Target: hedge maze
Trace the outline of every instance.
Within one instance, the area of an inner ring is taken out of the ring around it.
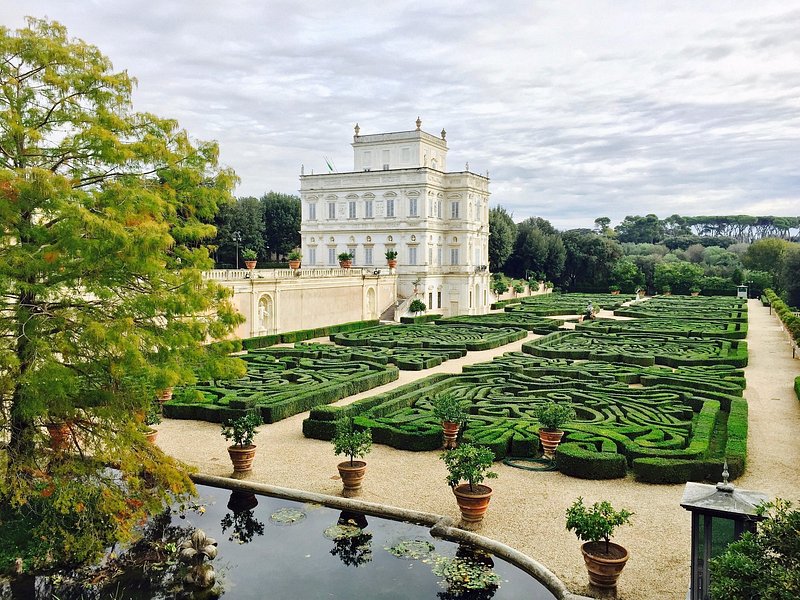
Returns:
[[[543,357],[594,360],[639,364],[647,366],[657,364],[675,367],[680,366],[725,364],[740,367],[747,365],[747,347],[745,341],[708,338],[704,339],[665,335],[590,332],[584,331],[559,331],[545,337],[524,343],[522,347],[523,352]]]
[[[472,324],[495,328],[514,327],[520,327],[540,335],[545,335],[557,330],[564,322],[563,320],[548,318],[524,312],[505,312],[501,313],[493,313],[482,315],[465,315],[435,320],[436,325],[459,324]]]
[[[680,482],[718,477],[724,459],[734,477],[742,473],[746,458],[747,404],[742,396],[745,383],[742,367],[747,364],[746,331],[746,304],[737,298],[668,298],[639,302],[615,312],[634,311],[642,318],[622,321],[602,320],[578,325],[576,331],[558,331],[523,344],[521,352],[508,353],[489,362],[465,366],[461,375],[436,375],[344,407],[316,407],[302,425],[305,436],[330,439],[336,417],[353,416],[358,427],[371,428],[374,441],[410,451],[433,450],[441,447],[441,426],[432,415],[431,399],[446,390],[459,396],[470,413],[462,439],[490,447],[498,458],[538,455],[538,425],[534,409],[547,401],[572,403],[578,417],[564,427],[566,435],[556,454],[556,467],[565,474],[586,478],[615,478],[632,471],[639,480],[653,482]],[[618,306],[627,299],[618,296],[582,295],[577,300],[568,296],[523,298],[520,304],[505,309],[517,326],[548,314],[582,313],[590,298],[595,305]],[[493,314],[478,319],[499,328],[510,321]],[[474,318],[457,318],[458,322],[475,322]]]
[[[447,360],[463,357],[467,352],[465,348],[444,349],[395,347],[389,348],[374,346],[361,346],[351,347],[320,343],[321,344],[297,343],[294,348],[271,348],[270,353],[279,356],[303,356],[311,358],[333,358],[344,361],[369,361],[381,364],[392,364],[401,370],[409,370],[413,371],[431,368],[439,365]]]
[[[320,356],[319,352],[277,348],[251,351],[241,357],[247,364],[247,376],[241,379],[223,382],[205,382],[177,392],[172,399],[164,405],[164,415],[171,418],[203,420],[217,422],[251,412],[258,412],[265,423],[271,423],[308,410],[317,405],[330,403],[345,397],[371,389],[397,379],[399,374],[396,366],[364,359],[352,360],[350,356]]]
[[[478,325],[456,324],[437,325],[427,324],[410,324],[382,326],[331,335],[331,341],[346,346],[366,346],[444,349],[462,349],[466,351],[475,351],[491,349],[527,337],[527,331],[518,327],[491,327]]]
[[[630,295],[592,294],[558,294],[553,293],[521,298],[518,304],[506,306],[504,310],[510,313],[525,313],[542,316],[576,314],[584,314],[590,301],[596,309],[597,308],[612,310],[619,308],[627,301],[631,300],[636,296]]]
[[[557,454],[557,467],[566,474],[587,478],[623,477],[631,468],[642,481],[678,481],[715,475],[723,457],[727,458],[732,473],[739,474],[743,470],[746,449],[747,405],[741,396],[744,382],[742,371],[730,366],[672,368],[626,364],[584,362],[543,358],[521,353],[508,353],[494,361],[468,367],[462,375],[436,375],[341,408],[328,406],[314,409],[303,425],[304,435],[328,440],[333,433],[333,421],[340,416],[354,416],[357,427],[371,427],[374,441],[405,450],[432,450],[441,447],[441,427],[431,413],[431,398],[445,390],[460,396],[470,413],[462,439],[490,447],[498,459],[508,456],[529,456],[538,453],[538,421],[532,416],[536,407],[548,401],[573,403],[578,418],[565,427],[566,434]]]
[[[747,322],[734,322],[722,320],[716,321],[712,320],[642,318],[642,319],[621,320],[601,319],[576,324],[576,330],[583,331],[606,333],[623,333],[657,335],[662,334],[672,336],[711,338],[743,339],[747,336]]]

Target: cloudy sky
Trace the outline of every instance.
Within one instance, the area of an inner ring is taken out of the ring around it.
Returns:
[[[358,121],[362,134],[413,129],[418,114],[430,134],[447,129],[449,170],[461,170],[468,161],[472,171],[491,176],[492,204],[505,206],[517,220],[540,215],[561,228],[591,226],[596,217],[609,216],[614,225],[628,214],[748,214],[800,216],[800,0],[663,0],[504,0],[500,2],[441,0],[436,2],[273,0],[6,0],[0,4],[0,23],[13,29],[22,25],[25,14],[53,19],[67,26],[71,34],[99,47],[115,64],[138,78],[134,107],[177,119],[195,138],[218,140],[223,164],[233,167],[242,180],[236,195],[260,195],[269,190],[297,194],[300,167],[324,173],[327,155],[341,172],[351,170],[353,125]]]

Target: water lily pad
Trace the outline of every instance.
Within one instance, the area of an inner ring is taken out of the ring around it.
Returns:
[[[283,508],[273,513],[270,517],[271,522],[278,525],[292,525],[298,523],[306,518],[306,513],[301,510],[292,508]]]
[[[343,525],[337,524],[329,527],[324,530],[323,535],[327,538],[333,540],[339,540],[356,537],[364,534],[364,530],[362,528],[352,525]]]
[[[385,548],[392,555],[399,558],[404,558],[412,560],[420,560],[428,558],[436,548],[430,541],[419,539],[403,539],[393,545]]]
[[[480,590],[498,588],[501,578],[486,564],[469,559],[438,556],[432,569],[435,575],[443,578],[442,585],[451,591],[456,592],[471,590]]]

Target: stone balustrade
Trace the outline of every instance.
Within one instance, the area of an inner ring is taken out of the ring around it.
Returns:
[[[381,270],[381,274],[389,274],[389,269],[385,267],[371,268],[353,268],[347,269],[330,267],[332,268],[303,268],[295,270],[291,269],[215,269],[203,272],[203,278],[218,281],[234,281],[252,279],[256,280],[263,279],[273,280],[286,279],[315,279],[341,277],[352,277],[373,276],[376,270]]]

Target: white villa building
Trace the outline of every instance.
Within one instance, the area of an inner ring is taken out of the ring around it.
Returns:
[[[357,124],[353,139],[354,163],[352,172],[300,175],[300,192],[302,203],[301,242],[304,268],[338,266],[338,254],[349,251],[354,257],[353,266],[389,273],[384,253],[389,249],[397,252],[397,298],[402,314],[413,297],[420,298],[431,311],[449,316],[487,313],[490,302],[488,259],[489,178],[468,171],[447,172],[446,131],[437,136],[422,131],[419,117],[414,131],[361,135]]]

